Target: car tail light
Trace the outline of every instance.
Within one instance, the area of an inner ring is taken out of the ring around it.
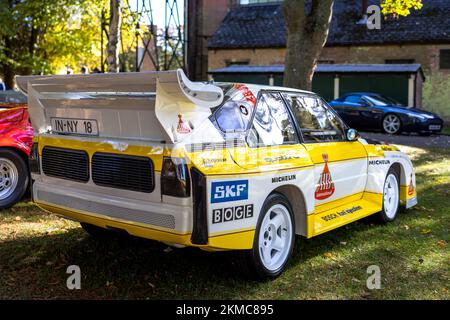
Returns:
[[[29,168],[31,173],[41,174],[40,173],[40,163],[39,152],[38,143],[33,143],[31,151],[29,158]]]
[[[161,184],[162,194],[165,195],[184,198],[190,196],[190,178],[187,164],[183,158],[164,157],[163,161],[161,177]]]

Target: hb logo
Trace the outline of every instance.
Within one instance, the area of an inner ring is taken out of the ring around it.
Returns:
[[[213,182],[211,190],[211,203],[217,203],[233,201],[244,200],[248,200],[248,180],[237,180],[235,181]]]
[[[212,215],[212,223],[214,224],[249,218],[253,217],[253,203],[248,205],[238,206],[218,209],[214,209]]]

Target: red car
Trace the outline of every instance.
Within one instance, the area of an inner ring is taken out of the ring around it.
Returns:
[[[14,91],[4,91],[0,93],[0,209],[9,208],[20,200],[28,188],[29,182],[29,178],[28,157],[32,149],[33,130],[29,118],[27,109],[26,98],[19,93]]]

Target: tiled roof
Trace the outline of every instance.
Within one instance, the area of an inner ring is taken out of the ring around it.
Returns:
[[[422,0],[423,8],[417,11],[413,11],[409,16],[396,19],[390,17],[382,21],[381,30],[368,30],[366,25],[356,24],[361,18],[361,0],[335,0],[333,18],[327,45],[361,45],[399,43],[445,43],[450,44],[450,0]],[[286,31],[282,8],[280,4],[266,5],[242,6],[235,8],[228,13],[221,25],[209,42],[209,49],[219,48],[284,47],[286,43]],[[380,0],[369,0],[369,4],[379,4]]]
[[[421,64],[319,64],[314,72],[319,73],[394,73],[415,73],[421,70]],[[282,65],[254,66],[248,65],[234,65],[227,67],[213,70],[209,73],[215,74],[222,73],[220,74],[229,73],[284,73],[284,66]]]

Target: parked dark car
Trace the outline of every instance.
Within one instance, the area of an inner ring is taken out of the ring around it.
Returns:
[[[329,103],[347,123],[350,127],[362,130],[381,130],[388,134],[398,134],[402,132],[416,132],[422,135],[428,135],[441,132],[443,128],[443,120],[437,115],[433,113],[419,109],[405,106],[391,98],[375,93],[358,92],[354,93],[348,93]]]

